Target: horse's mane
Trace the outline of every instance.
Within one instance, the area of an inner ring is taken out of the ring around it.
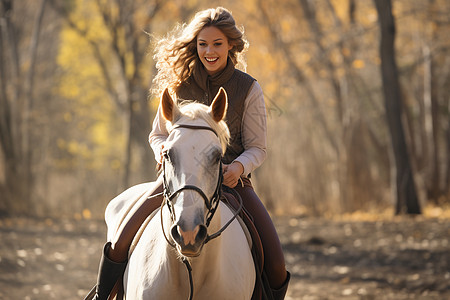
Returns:
[[[192,120],[202,119],[217,133],[221,146],[223,155],[227,148],[229,141],[230,137],[230,133],[227,125],[225,121],[215,122],[212,117],[208,112],[209,107],[203,104],[197,102],[189,101],[184,101],[179,105],[179,109],[182,115]],[[173,124],[170,122],[167,123],[169,133],[171,128],[177,124],[177,121]]]

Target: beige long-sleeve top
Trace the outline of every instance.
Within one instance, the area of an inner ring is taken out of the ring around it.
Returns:
[[[256,80],[250,90],[244,104],[244,112],[241,126],[242,130],[242,141],[245,151],[235,159],[243,165],[244,169],[243,176],[247,177],[252,172],[262,164],[266,157],[267,137],[267,119],[263,91]],[[159,106],[157,113],[153,122],[153,127],[149,137],[149,143],[154,152],[156,161],[160,161],[162,144],[164,144],[169,134],[166,127],[166,121],[162,115],[161,106]]]

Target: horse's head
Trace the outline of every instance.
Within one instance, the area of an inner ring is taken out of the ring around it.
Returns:
[[[223,119],[227,109],[227,96],[225,90],[221,88],[210,106],[192,102],[178,107],[166,89],[161,100],[162,114],[167,121],[169,134],[164,147],[163,172],[166,197],[172,218],[172,225],[170,233],[178,251],[181,255],[190,257],[199,255],[208,235],[207,226],[218,199],[221,182],[221,160],[227,145],[229,137],[229,131]]]

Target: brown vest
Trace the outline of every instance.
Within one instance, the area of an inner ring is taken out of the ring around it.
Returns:
[[[244,111],[245,100],[251,87],[256,80],[249,75],[241,71],[236,69],[229,58],[226,68],[221,72],[210,77],[206,72],[200,61],[197,61],[196,66],[190,78],[177,89],[177,94],[178,100],[194,100],[209,106],[220,88],[223,87],[227,93],[228,99],[228,107],[226,117],[226,122],[229,128],[231,136],[230,143],[224,156],[223,161],[225,164],[229,164],[241,154],[245,151],[242,142],[242,122]]]

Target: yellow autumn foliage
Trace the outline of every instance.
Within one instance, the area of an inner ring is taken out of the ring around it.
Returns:
[[[100,67],[94,53],[90,40],[95,40],[99,45],[106,44],[110,38],[99,13],[97,5],[93,1],[77,0],[70,18],[78,30],[66,25],[60,33],[61,44],[58,54],[57,61],[63,72],[56,89],[59,94],[70,102],[72,111],[64,113],[64,120],[79,131],[79,140],[86,139],[85,143],[74,140],[66,141],[58,140],[58,146],[65,149],[72,157],[85,160],[86,164],[89,168],[97,169],[107,167],[110,160],[118,158],[123,151],[124,145],[124,138],[122,134],[117,134],[117,127],[121,122],[117,122],[114,105],[104,87],[104,78]],[[104,49],[100,48],[101,55],[105,57],[108,62],[111,55]]]

